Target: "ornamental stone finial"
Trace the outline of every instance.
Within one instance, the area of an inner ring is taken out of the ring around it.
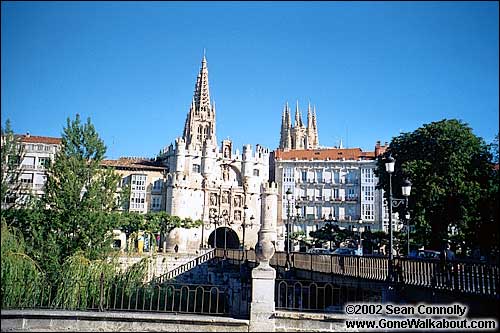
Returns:
[[[275,252],[276,227],[277,213],[277,199],[278,191],[277,184],[273,182],[264,184],[262,191],[262,202],[261,227],[258,236],[258,242],[256,246],[256,256],[259,260],[260,264],[259,266],[269,266],[269,261]]]

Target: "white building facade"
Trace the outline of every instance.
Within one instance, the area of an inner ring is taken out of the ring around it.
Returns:
[[[327,223],[332,223],[340,227],[355,231],[388,231],[388,219],[386,203],[384,204],[383,191],[375,188],[379,180],[375,175],[376,157],[386,149],[378,141],[373,152],[364,152],[359,148],[334,148],[294,149],[286,143],[290,125],[289,109],[285,107],[282,122],[282,129],[280,147],[273,154],[272,178],[277,182],[279,190],[278,203],[278,248],[283,249],[286,230],[286,225],[289,221],[290,233],[297,232],[303,232],[310,240],[309,233],[321,228]],[[300,113],[297,106],[296,117],[296,123],[301,124]],[[320,146],[316,131],[315,136],[315,145]],[[291,191],[291,199],[287,198],[286,194],[287,190]],[[316,115],[314,111],[313,124],[315,129]]]
[[[207,63],[204,56],[196,83],[193,99],[186,120],[182,137],[177,138],[174,143],[164,149],[159,159],[167,169],[166,184],[166,211],[171,215],[203,221],[205,226],[196,231],[196,237],[200,237],[200,244],[213,246],[215,242],[222,247],[222,236],[228,249],[242,246],[243,231],[245,231],[245,248],[255,247],[261,214],[261,195],[264,185],[269,181],[269,150],[259,145],[255,145],[255,150],[249,145],[244,145],[241,153],[234,149],[231,140],[223,140],[218,147],[216,137],[216,114],[215,105],[210,98]],[[221,231],[214,233],[216,227]]]
[[[16,139],[21,146],[22,158],[19,162],[20,171],[19,178],[19,186],[18,190],[7,195],[2,203],[2,207],[9,207],[15,204],[20,204],[26,200],[29,195],[40,196],[44,193],[44,189],[47,179],[47,175],[46,170],[50,163],[54,161],[55,156],[61,145],[61,139],[59,138],[40,136],[33,136],[28,133],[23,135],[15,135]]]

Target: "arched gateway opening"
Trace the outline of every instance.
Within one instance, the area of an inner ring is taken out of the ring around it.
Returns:
[[[238,236],[236,232],[232,229],[227,227],[220,227],[211,233],[208,239],[208,243],[210,247],[214,247],[215,239],[216,241],[217,248],[224,248],[224,244],[226,244],[226,249],[239,249],[240,245],[240,241]]]

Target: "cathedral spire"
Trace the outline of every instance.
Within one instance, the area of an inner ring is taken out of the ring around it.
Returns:
[[[312,121],[311,106],[309,101],[308,105],[307,120],[307,127],[308,129],[313,127]]]
[[[290,109],[287,101],[286,103],[286,113],[285,115],[287,124],[290,129],[291,126],[291,118]]]
[[[216,144],[215,129],[215,103],[211,103],[209,87],[207,61],[204,53],[200,70],[197,76],[193,97],[188,115],[187,115],[183,138],[188,146],[192,146],[193,149],[201,149],[206,143]]]
[[[295,120],[295,127],[302,127],[303,125],[299,108],[299,104],[297,99],[296,105]]]
[[[204,54],[200,71],[197,80],[195,87],[194,96],[196,107],[201,108],[210,107],[210,97],[208,77],[208,71],[206,58]]]
[[[317,135],[317,129],[316,114],[316,108],[314,105],[313,109],[313,113],[312,118],[313,122],[313,126],[316,132],[316,137]]]

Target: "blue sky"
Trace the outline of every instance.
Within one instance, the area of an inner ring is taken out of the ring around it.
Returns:
[[[458,118],[469,124],[476,134],[491,142],[498,131],[499,115],[499,60],[498,2],[120,2],[1,2],[1,105],[2,125],[10,117],[15,132],[49,136],[60,136],[67,119],[78,113],[84,118],[90,118],[108,147],[108,157],[131,156],[155,156],[160,149],[182,134],[204,48],[207,56],[211,94],[217,105],[217,137],[219,141],[229,137],[240,150],[243,144],[260,144],[271,149],[278,147],[282,109],[286,100],[293,108],[298,99],[305,122],[307,102],[316,105],[320,144],[327,146],[337,145],[341,137],[345,146],[373,150],[376,140],[389,141],[401,132],[412,131],[426,123],[443,119]]]

